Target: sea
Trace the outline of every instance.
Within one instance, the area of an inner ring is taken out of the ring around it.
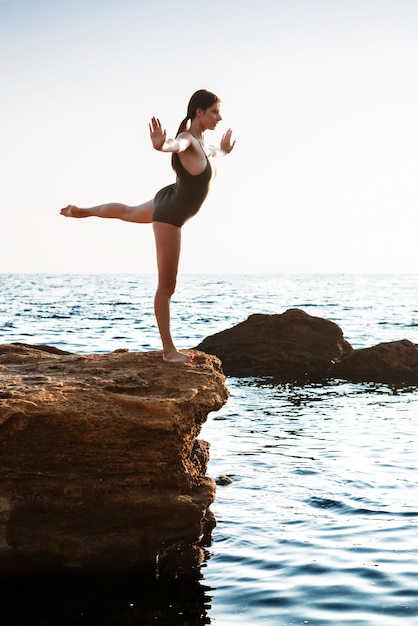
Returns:
[[[2,626],[110,626],[193,626],[209,624],[216,626],[418,626],[418,388],[335,380],[300,386],[274,383],[271,378],[226,378],[231,397],[221,411],[210,413],[199,437],[211,443],[208,474],[218,481],[216,502],[211,507],[218,522],[195,577],[185,580],[147,580],[133,573],[102,580],[72,576],[52,580],[45,575],[0,587],[0,622]],[[293,307],[337,323],[353,348],[368,347],[382,342],[406,339],[418,344],[418,275],[284,274],[242,275],[180,275],[172,304],[173,334],[179,349],[196,347],[208,335],[230,328],[254,313],[277,314]],[[154,275],[75,275],[1,274],[0,279],[0,343],[46,344],[76,353],[106,353],[122,347],[136,352],[161,349],[153,313]]]

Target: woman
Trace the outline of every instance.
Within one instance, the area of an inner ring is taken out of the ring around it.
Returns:
[[[214,172],[212,157],[223,156],[231,152],[235,144],[231,139],[232,132],[230,128],[222,137],[220,147],[208,146],[204,143],[204,131],[214,130],[221,119],[219,98],[214,94],[206,90],[199,90],[193,94],[188,105],[187,115],[180,125],[175,139],[167,139],[166,134],[158,118],[153,117],[149,125],[151,142],[156,150],[172,153],[172,166],[176,173],[176,182],[160,190],[153,199],[137,206],[129,206],[118,203],[111,203],[83,209],[71,204],[61,210],[61,214],[67,217],[81,218],[92,216],[107,218],[115,218],[131,222],[153,224],[156,246],[158,273],[158,284],[154,301],[155,314],[162,342],[164,361],[172,363],[191,363],[192,356],[176,349],[171,335],[170,324],[170,300],[175,290],[181,245],[181,228],[185,222],[197,213],[207,195]]]

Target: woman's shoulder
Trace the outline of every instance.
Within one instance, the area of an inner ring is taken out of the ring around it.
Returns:
[[[189,144],[189,145],[195,147],[193,148],[198,148],[200,144],[198,140],[191,132],[187,131],[183,131],[177,135],[175,139],[181,139],[186,140]]]
[[[178,138],[191,139],[189,140],[194,139],[194,137],[190,131],[185,130],[185,131],[180,132],[176,137],[178,140]]]

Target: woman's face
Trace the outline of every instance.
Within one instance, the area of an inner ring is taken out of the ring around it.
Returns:
[[[216,102],[208,108],[204,110],[202,109],[198,109],[197,112],[203,130],[214,130],[218,122],[222,120],[220,112],[220,103]]]

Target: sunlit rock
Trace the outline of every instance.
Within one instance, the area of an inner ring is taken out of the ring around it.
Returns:
[[[86,355],[59,354],[22,345],[2,345],[0,349],[0,574],[52,567],[89,568],[159,567],[164,557],[175,562],[175,555],[192,550],[213,527],[214,519],[209,507],[215,496],[215,482],[205,475],[209,444],[196,439],[209,412],[218,410],[227,400],[227,391],[218,359],[196,351],[193,364],[166,364],[158,352],[138,353],[119,351],[110,354]]]
[[[391,342],[386,342],[367,348],[354,350],[340,362],[334,365],[331,371],[333,377],[346,379],[355,382],[379,382],[391,384],[407,384],[418,385],[418,345],[414,344],[408,340],[400,340]]]
[[[273,376],[277,381],[290,382],[298,382],[318,380],[327,376],[333,363],[352,351],[350,344],[344,339],[342,331],[335,323],[321,318],[312,316],[299,309],[290,309],[282,314],[254,314],[240,324],[206,338],[196,348],[220,357],[225,374],[233,376]]]

